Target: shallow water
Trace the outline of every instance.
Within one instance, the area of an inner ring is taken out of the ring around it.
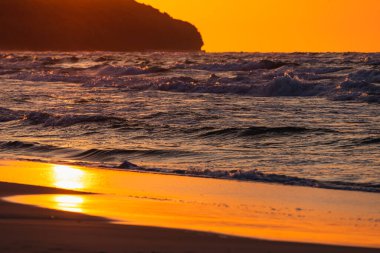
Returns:
[[[202,176],[353,190],[380,191],[380,115],[379,111],[380,91],[380,54],[255,54],[151,53],[0,53],[0,156],[4,158],[35,159],[56,162],[77,163],[115,168],[120,166],[127,170],[144,170],[193,176]]]

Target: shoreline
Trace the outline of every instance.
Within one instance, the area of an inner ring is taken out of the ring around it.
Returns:
[[[229,173],[232,171],[214,171],[215,175],[209,175],[201,171],[198,173],[189,173],[185,170],[178,170],[170,171],[172,170],[145,167],[141,167],[131,163],[132,167],[123,168],[122,165],[112,167],[103,165],[94,164],[83,162],[72,162],[58,161],[53,164],[67,166],[77,166],[81,167],[103,169],[107,170],[137,173],[162,175],[165,176],[169,176],[188,177],[204,179],[225,180],[237,182],[241,182],[270,184],[282,186],[288,186],[305,187],[317,189],[331,190],[353,192],[359,192],[379,194],[380,192],[380,188],[378,185],[361,183],[333,182],[316,180],[316,179],[305,178],[288,176],[279,174],[270,174],[252,170],[250,171],[252,178],[256,173],[256,178],[252,179],[241,177],[242,178],[231,176],[220,176],[220,173],[226,172]],[[2,159],[0,157],[0,162],[3,161],[29,162],[36,163],[43,163],[48,164],[51,162],[43,160],[23,158],[14,160]],[[287,182],[282,182],[271,180],[270,176],[290,180]],[[265,176],[268,178],[257,178],[257,176]],[[231,170],[236,174],[239,170]],[[308,184],[304,183],[308,181]]]
[[[2,228],[0,236],[0,251],[9,252],[30,252],[34,251],[53,252],[95,252],[138,252],[221,252],[225,251],[234,252],[270,252],[293,253],[302,252],[315,253],[326,252],[365,253],[380,252],[380,249],[320,245],[316,244],[293,243],[259,240],[208,233],[182,230],[129,225],[119,225],[107,223],[105,219],[81,214],[58,211],[5,202],[0,199],[0,223]],[[43,187],[0,182],[0,197],[28,194],[83,194],[80,192]],[[12,217],[6,210],[18,213]]]

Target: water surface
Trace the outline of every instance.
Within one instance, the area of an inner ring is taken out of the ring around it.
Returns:
[[[14,52],[0,54],[0,156],[4,158],[35,159],[44,161],[91,165],[130,170],[145,170],[166,173],[282,183],[318,187],[375,191],[380,191],[380,115],[379,111],[380,91],[380,54],[249,54],[159,53],[40,53]]]

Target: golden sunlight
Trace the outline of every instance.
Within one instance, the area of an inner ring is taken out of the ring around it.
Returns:
[[[55,208],[61,210],[70,212],[81,213],[83,212],[82,205],[84,202],[84,198],[80,196],[66,195],[59,195],[53,197],[53,201],[55,204]]]
[[[380,0],[320,0],[316,1],[294,0],[238,0],[234,1],[224,0],[200,0],[184,1],[162,0],[137,0],[140,2],[151,5],[169,14],[175,18],[188,21],[195,25],[200,30],[205,43],[204,50],[221,52],[226,51],[272,52],[309,51],[334,51],[338,52],[347,51],[358,51],[375,52],[379,51],[380,32],[379,28],[380,20]]]
[[[135,252],[181,252],[296,253],[380,253],[380,113],[380,0],[54,0],[0,0],[0,252]]]
[[[59,188],[75,190],[83,189],[85,186],[85,171],[82,170],[71,166],[63,165],[52,165],[53,167],[53,174],[54,186]]]
[[[65,211],[74,212],[83,212],[83,210],[81,207],[84,202],[84,198],[80,196],[66,195],[59,195],[53,197],[53,202],[54,202],[57,209]]]

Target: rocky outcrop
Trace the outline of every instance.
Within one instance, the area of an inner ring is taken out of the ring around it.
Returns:
[[[133,0],[0,0],[0,50],[67,51],[97,51],[133,51],[156,50],[191,51],[200,50],[203,44],[202,37],[195,27],[189,23],[171,18],[168,14],[160,12],[152,7],[138,3]]]

